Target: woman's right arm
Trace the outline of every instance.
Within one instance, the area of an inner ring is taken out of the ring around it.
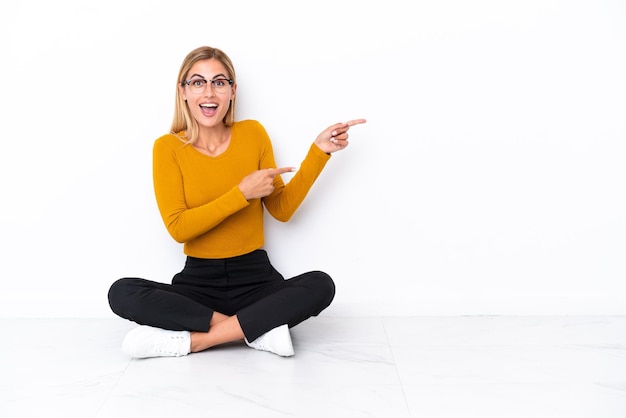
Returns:
[[[208,198],[202,203],[193,207],[189,207],[185,194],[184,181],[179,161],[176,157],[176,147],[184,145],[172,145],[172,141],[167,141],[160,137],[155,143],[153,149],[153,185],[158,208],[165,226],[172,237],[179,243],[183,243],[199,236],[211,230],[229,216],[248,206],[248,202],[236,184],[219,197],[212,200]]]

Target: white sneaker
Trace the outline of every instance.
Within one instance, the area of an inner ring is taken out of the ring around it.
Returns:
[[[123,351],[130,356],[136,358],[163,357],[177,357],[186,355],[190,353],[190,332],[186,331],[173,331],[142,325],[130,331],[125,337],[123,343]]]
[[[258,350],[271,352],[280,356],[288,357],[294,355],[294,351],[288,325],[286,324],[275,328],[267,332],[251,342],[245,339],[245,343],[250,347]]]

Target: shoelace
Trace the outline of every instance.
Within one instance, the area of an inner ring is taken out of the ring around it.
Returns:
[[[180,355],[180,344],[184,341],[184,337],[179,335],[169,335],[165,340],[161,341],[155,343],[153,347],[153,351],[157,353],[163,354],[167,354]]]

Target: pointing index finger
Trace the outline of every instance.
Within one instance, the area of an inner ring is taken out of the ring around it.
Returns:
[[[295,171],[295,167],[282,167],[280,168],[268,169],[268,173],[272,176],[274,176],[289,172],[291,172]]]
[[[347,122],[345,123],[350,127],[359,124],[361,124],[366,123],[366,119],[355,119]]]

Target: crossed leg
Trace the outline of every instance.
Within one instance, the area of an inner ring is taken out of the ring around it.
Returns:
[[[209,332],[190,332],[191,342],[191,352],[199,352],[214,346],[234,341],[244,340],[244,334],[236,315],[232,316],[228,316],[218,312],[214,312],[210,324]]]

